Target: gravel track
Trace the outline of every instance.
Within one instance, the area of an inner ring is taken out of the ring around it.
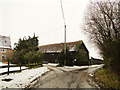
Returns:
[[[44,65],[50,69],[51,70],[44,75],[36,80],[37,81],[28,88],[96,88],[96,86],[95,86],[93,81],[91,77],[89,77],[88,72],[89,69],[91,69],[91,68],[84,70],[80,70],[78,69],[69,71],[65,71],[65,70],[60,68],[48,65]]]

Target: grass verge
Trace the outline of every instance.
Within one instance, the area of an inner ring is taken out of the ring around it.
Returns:
[[[112,72],[108,69],[104,69],[106,68],[99,70],[95,72],[95,78],[98,85],[102,88],[116,89],[119,89],[120,90],[120,77],[116,74]]]

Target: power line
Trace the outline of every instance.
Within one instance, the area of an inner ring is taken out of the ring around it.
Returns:
[[[53,32],[61,30],[62,27],[63,29],[63,26],[59,26],[61,27],[57,27],[48,31],[41,33],[40,32],[41,35],[39,36],[42,36]]]
[[[70,25],[73,19],[73,17],[75,14],[78,4],[79,6],[79,1],[81,0],[77,0],[75,5],[74,6],[71,14],[70,21],[69,20],[68,25]]]

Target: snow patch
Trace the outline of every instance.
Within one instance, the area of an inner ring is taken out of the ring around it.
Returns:
[[[9,71],[16,71],[20,70],[20,67],[9,67]],[[1,74],[8,71],[8,68],[0,68],[0,74]],[[22,70],[28,68],[26,67],[21,67]]]
[[[17,73],[12,73],[9,75],[4,75],[0,76],[0,89],[5,88],[24,88],[29,85],[32,81],[46,72],[50,70],[46,67],[41,67],[39,68],[32,69],[21,71],[23,72]],[[12,80],[8,82],[2,80],[4,80],[5,79],[12,79]]]
[[[0,62],[0,66],[7,66],[9,65],[5,63]],[[16,65],[14,64],[9,64],[10,65]]]
[[[66,71],[70,71],[78,69],[79,70],[88,69],[89,67],[89,71],[87,72],[89,72],[91,76],[93,76],[92,73],[99,68],[103,67],[105,65],[103,64],[99,65],[95,65],[85,66],[69,66],[59,67],[57,67]]]
[[[70,68],[77,69],[88,68],[90,66],[72,66],[74,67],[65,66],[65,68]]]
[[[91,68],[90,67],[88,71],[89,75],[89,76],[93,77],[94,76],[94,72],[102,68],[103,68],[104,64],[99,64],[101,65],[92,65],[90,66]]]
[[[48,65],[55,66],[60,65],[58,64],[52,63],[48,63]]]

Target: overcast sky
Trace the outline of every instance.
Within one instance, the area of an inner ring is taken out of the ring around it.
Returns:
[[[11,38],[12,48],[14,45],[14,43],[18,42],[19,38],[23,38],[25,36],[33,36],[33,32],[34,33],[39,37],[39,46],[48,44],[59,43],[64,42],[64,24],[62,15],[61,8],[60,0],[0,0],[0,34],[3,35],[10,36]],[[67,42],[77,41],[79,40],[83,40],[88,49],[90,53],[90,56],[96,57],[96,58],[100,57],[98,53],[98,51],[93,44],[88,41],[88,37],[84,36],[86,35],[82,33],[83,29],[82,27],[83,25],[83,20],[86,8],[88,4],[89,0],[62,0],[62,3],[64,11],[65,18],[67,29]]]

